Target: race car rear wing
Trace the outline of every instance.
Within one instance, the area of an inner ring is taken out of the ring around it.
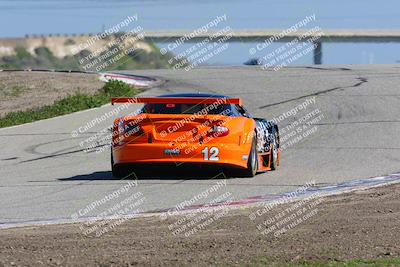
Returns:
[[[149,104],[234,104],[241,105],[241,98],[215,98],[193,97],[120,97],[118,98],[112,98],[111,101],[112,105],[119,103],[125,103],[138,104],[142,103]]]

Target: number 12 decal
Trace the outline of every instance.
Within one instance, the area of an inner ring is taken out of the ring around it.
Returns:
[[[216,147],[211,147],[210,149],[207,147],[205,147],[201,152],[204,156],[204,160],[217,161],[219,160],[218,153],[219,155],[219,149]]]

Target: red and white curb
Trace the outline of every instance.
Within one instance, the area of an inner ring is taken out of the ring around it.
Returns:
[[[19,227],[64,224],[79,223],[113,219],[127,219],[141,217],[145,217],[160,216],[160,218],[164,219],[168,216],[177,216],[186,214],[192,212],[197,212],[201,210],[205,211],[215,209],[220,209],[221,207],[231,209],[239,209],[268,204],[283,198],[292,193],[288,192],[286,193],[265,195],[252,197],[227,203],[218,203],[211,205],[205,204],[201,205],[189,206],[179,211],[173,211],[173,209],[166,209],[148,212],[122,215],[117,218],[115,216],[99,218],[97,217],[87,217],[75,219],[68,218],[41,220],[35,220],[20,222],[16,222],[0,223],[0,229],[5,229]],[[349,181],[332,185],[326,186],[309,188],[290,200],[291,202],[303,199],[318,192],[321,197],[325,196],[342,194],[354,191],[358,191],[393,184],[400,183],[400,173],[395,173],[390,175]],[[168,211],[172,211],[173,215],[168,215]]]
[[[157,79],[149,77],[134,75],[129,74],[109,73],[99,73],[99,79],[104,82],[107,82],[112,80],[116,80],[121,81],[130,85],[141,88],[147,88],[152,87],[158,84],[159,82]]]

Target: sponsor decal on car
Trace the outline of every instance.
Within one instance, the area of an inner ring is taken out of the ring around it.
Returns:
[[[165,155],[178,155],[180,154],[180,150],[178,149],[165,149],[164,152]]]

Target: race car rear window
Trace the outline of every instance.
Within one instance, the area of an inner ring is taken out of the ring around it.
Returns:
[[[198,104],[177,104],[172,103],[168,104],[146,104],[142,111],[143,113],[158,114],[204,114],[201,112],[205,112],[208,114],[217,115],[219,114],[228,116],[232,114],[232,108],[230,104],[226,104],[214,106],[210,105]]]

